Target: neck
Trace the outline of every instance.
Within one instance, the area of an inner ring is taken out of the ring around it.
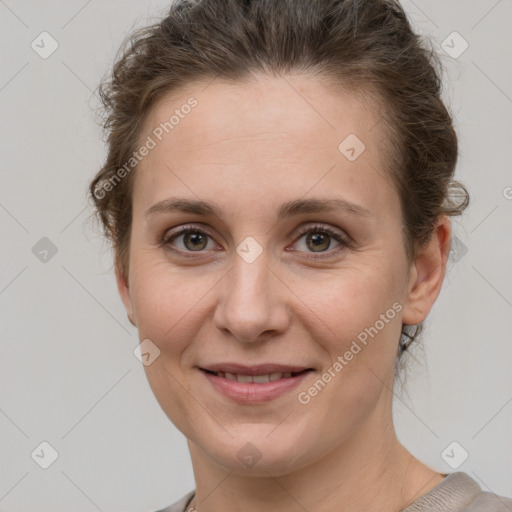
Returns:
[[[306,466],[284,475],[274,476],[267,471],[268,476],[251,476],[229,471],[219,465],[208,456],[199,447],[189,440],[189,445],[196,484],[196,495],[192,504],[196,512],[254,512],[277,509],[281,512],[294,512],[306,510],[317,512],[340,510],[347,512],[380,512],[384,511],[398,512],[441,481],[443,477],[412,456],[396,437],[390,417],[385,429],[377,409],[372,417],[363,425],[358,425],[354,432],[327,454]]]

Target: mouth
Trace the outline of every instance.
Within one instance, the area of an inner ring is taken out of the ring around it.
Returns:
[[[314,368],[296,367],[287,367],[280,365],[262,365],[255,367],[250,367],[228,364],[230,365],[219,365],[215,368],[211,367],[199,369],[214,390],[225,397],[239,404],[254,404],[263,403],[281,397],[295,388],[311,374],[315,373]]]
[[[240,373],[233,373],[221,371],[214,371],[201,368],[201,370],[209,374],[225,379],[242,383],[266,383],[295,377],[303,374],[307,372],[313,371],[313,369],[306,369],[296,372],[274,372],[262,374],[251,375]]]

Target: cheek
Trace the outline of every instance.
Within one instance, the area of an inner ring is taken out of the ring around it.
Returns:
[[[382,385],[381,380],[390,381],[393,375],[395,361],[401,329],[401,313],[402,308],[399,281],[398,277],[391,268],[384,268],[380,265],[368,265],[354,269],[340,273],[337,278],[327,279],[330,283],[328,288],[317,287],[309,292],[308,304],[321,320],[316,331],[310,333],[330,360],[330,366],[323,371],[330,373],[324,377],[332,380],[326,395],[332,395],[334,400],[342,402],[344,406],[355,405],[359,401],[372,403],[380,392]],[[322,289],[328,291],[321,293]]]
[[[162,351],[178,353],[184,349],[187,343],[194,335],[193,329],[198,330],[201,325],[199,317],[203,316],[208,294],[218,280],[213,272],[194,272],[173,266],[166,262],[149,260],[145,261],[139,257],[139,262],[133,275],[133,287],[132,298],[138,325],[140,339],[150,338]]]
[[[140,340],[149,339],[160,349],[159,356],[149,365],[144,367],[145,374],[155,397],[170,420],[180,429],[187,432],[194,421],[193,414],[200,414],[190,404],[194,402],[186,391],[187,385],[181,366],[184,362],[184,356],[204,322],[204,298],[215,283],[210,276],[197,277],[192,278],[186,272],[171,267],[167,264],[149,262],[139,264],[133,278],[133,299]]]
[[[401,301],[401,289],[396,283],[400,281],[394,270],[386,267],[382,263],[376,264],[369,263],[360,266],[333,272],[325,280],[316,280],[315,287],[311,286],[311,282],[303,283],[304,292],[301,296],[327,325],[334,332],[341,335],[342,339],[354,337],[365,328],[372,325],[396,303]],[[398,307],[393,310],[388,316],[389,321],[395,319]]]

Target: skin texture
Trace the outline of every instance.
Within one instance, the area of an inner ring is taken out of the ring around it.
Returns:
[[[259,76],[249,83],[196,83],[163,98],[150,113],[140,136],[141,142],[193,95],[199,104],[140,162],[134,177],[133,212],[128,280],[116,271],[118,288],[129,317],[138,328],[140,340],[149,339],[161,350],[158,358],[145,368],[148,381],[164,412],[188,439],[196,483],[196,509],[202,512],[279,510],[283,512],[342,510],[348,511],[399,510],[442,480],[440,475],[412,456],[396,438],[391,416],[394,365],[402,321],[412,325],[424,321],[440,291],[446,267],[451,229],[449,219],[442,217],[428,245],[420,251],[412,266],[406,262],[399,197],[385,171],[386,137],[373,104],[359,94],[329,89],[313,76],[289,75],[275,78]],[[237,405],[213,389],[197,367],[226,360],[249,364],[272,362],[316,368],[298,389],[263,404]],[[360,333],[374,324],[396,302],[403,307],[308,404],[300,404],[296,395],[311,386],[350,346]],[[342,198],[370,210],[366,219],[344,213],[308,213],[277,221],[275,212],[284,201],[309,198]],[[149,207],[172,196],[217,203],[222,210],[223,219],[191,213],[169,212],[146,216]],[[347,248],[328,235],[318,249],[296,230],[301,226],[314,226],[317,222],[354,241]],[[209,233],[199,250],[182,235],[164,245],[162,241],[186,223]],[[350,134],[355,134],[367,147],[355,161],[349,161],[337,147]],[[264,251],[253,263],[247,263],[235,250],[250,235]],[[262,457],[250,467],[243,466],[236,454],[249,441]],[[170,251],[169,246],[193,256],[189,258]],[[329,255],[316,261],[307,257]]]

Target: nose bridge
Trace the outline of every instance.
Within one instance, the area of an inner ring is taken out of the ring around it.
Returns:
[[[256,341],[266,331],[277,331],[284,328],[287,317],[285,306],[279,298],[281,294],[277,287],[276,278],[267,266],[268,260],[266,253],[262,252],[253,260],[244,256],[244,252],[234,254],[233,267],[226,277],[216,310],[215,319],[217,327],[222,330],[228,329],[235,338],[244,341]],[[241,243],[239,250],[244,248]]]
[[[253,261],[244,259],[244,257],[237,254],[234,259],[234,264],[231,274],[231,278],[233,282],[233,286],[230,292],[237,299],[238,303],[242,304],[246,301],[252,301],[261,297],[266,289],[268,292],[269,271],[267,264],[267,256],[261,255]]]

